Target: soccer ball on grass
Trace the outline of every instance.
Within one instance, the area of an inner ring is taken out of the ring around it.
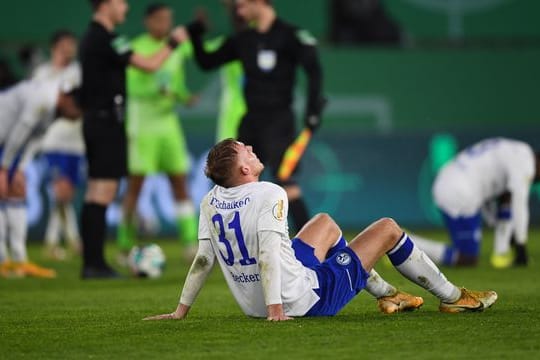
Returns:
[[[161,248],[156,244],[148,244],[150,245],[138,246],[134,246],[131,250],[128,257],[128,263],[132,273],[139,277],[157,278],[161,276],[165,265],[165,256]]]

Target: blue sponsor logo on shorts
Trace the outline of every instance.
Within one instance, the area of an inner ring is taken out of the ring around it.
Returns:
[[[345,266],[351,263],[351,257],[348,253],[344,252],[340,252],[342,253],[337,254],[336,258],[336,262],[340,265]]]

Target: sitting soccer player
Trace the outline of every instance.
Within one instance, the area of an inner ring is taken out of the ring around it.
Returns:
[[[417,243],[434,262],[446,265],[473,266],[477,264],[480,250],[482,223],[482,214],[487,223],[495,227],[495,244],[491,262],[494,267],[501,268],[513,265],[527,265],[526,243],[528,233],[529,213],[528,204],[530,189],[533,182],[540,180],[540,161],[529,145],[523,142],[504,138],[490,138],[475,144],[462,151],[438,173],[433,186],[433,197],[441,212],[452,241],[451,245],[425,239],[415,238]],[[510,241],[514,239],[515,255],[510,248]]]
[[[26,249],[26,233],[27,229],[25,197],[26,193],[23,170],[24,166],[33,156],[46,129],[54,119],[57,113],[71,119],[77,119],[80,115],[80,111],[75,102],[73,94],[67,93],[68,89],[61,89],[61,82],[56,80],[46,81],[33,80],[22,82],[5,91],[0,94],[0,165],[0,275],[21,277],[28,276],[51,278],[56,276],[56,271],[40,267],[28,261]],[[12,256],[10,261],[7,251],[7,242],[8,232]]]
[[[258,181],[264,167],[250,147],[229,138],[212,147],[207,159],[206,175],[217,184],[201,202],[199,230],[199,249],[186,279],[177,309],[172,313],[148,317],[147,320],[170,319],[182,319],[186,316],[203,285],[216,259],[220,266],[231,291],[244,313],[249,316],[266,318],[273,321],[287,320],[294,316],[329,316],[337,314],[358,292],[365,288],[379,299],[379,307],[386,313],[417,308],[423,304],[423,299],[397,291],[372,270],[376,263],[385,253],[399,272],[440,299],[440,311],[453,313],[468,311],[480,311],[491,306],[498,299],[494,291],[470,291],[453,285],[392,219],[384,218],[372,224],[347,245],[339,228],[327,214],[320,214],[311,219],[291,242],[288,236],[287,216],[288,204],[285,191],[275,184]]]

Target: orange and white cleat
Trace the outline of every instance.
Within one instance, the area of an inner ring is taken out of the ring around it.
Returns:
[[[423,297],[418,297],[401,291],[397,291],[394,295],[382,297],[377,299],[378,307],[380,311],[387,314],[391,314],[397,312],[407,311],[411,311],[415,310],[419,308],[423,305]]]
[[[55,270],[42,267],[35,264],[31,262],[24,262],[20,263],[13,263],[12,270],[12,274],[16,277],[25,277],[25,276],[41,278],[56,278],[57,275]]]
[[[12,268],[13,264],[10,260],[7,260],[0,264],[0,277],[7,278],[9,278],[11,275]]]
[[[439,309],[442,312],[449,313],[472,312],[482,311],[488,308],[494,304],[498,297],[497,293],[494,291],[478,291],[468,290],[464,288],[461,288],[461,295],[459,299],[453,303],[449,303],[441,302]]]

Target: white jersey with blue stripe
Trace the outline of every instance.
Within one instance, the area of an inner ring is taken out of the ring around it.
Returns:
[[[215,254],[227,283],[233,295],[245,314],[257,317],[267,317],[267,304],[283,304],[285,315],[302,316],[320,299],[312,288],[318,288],[317,274],[311,269],[304,267],[296,258],[289,238],[287,221],[288,201],[285,191],[277,185],[267,182],[254,182],[226,189],[217,185],[208,193],[201,203],[199,226],[199,241],[210,241]],[[267,259],[270,255],[278,265],[276,269],[265,269],[261,262],[261,258]]]
[[[433,186],[433,195],[437,206],[452,217],[469,216],[479,212],[483,204],[509,191],[512,195],[511,212],[517,239],[526,239],[529,217],[528,202],[529,192],[535,173],[535,158],[534,153],[530,146],[524,142],[503,138],[490,138],[473,145],[462,151],[450,162],[443,167],[437,176]]]

